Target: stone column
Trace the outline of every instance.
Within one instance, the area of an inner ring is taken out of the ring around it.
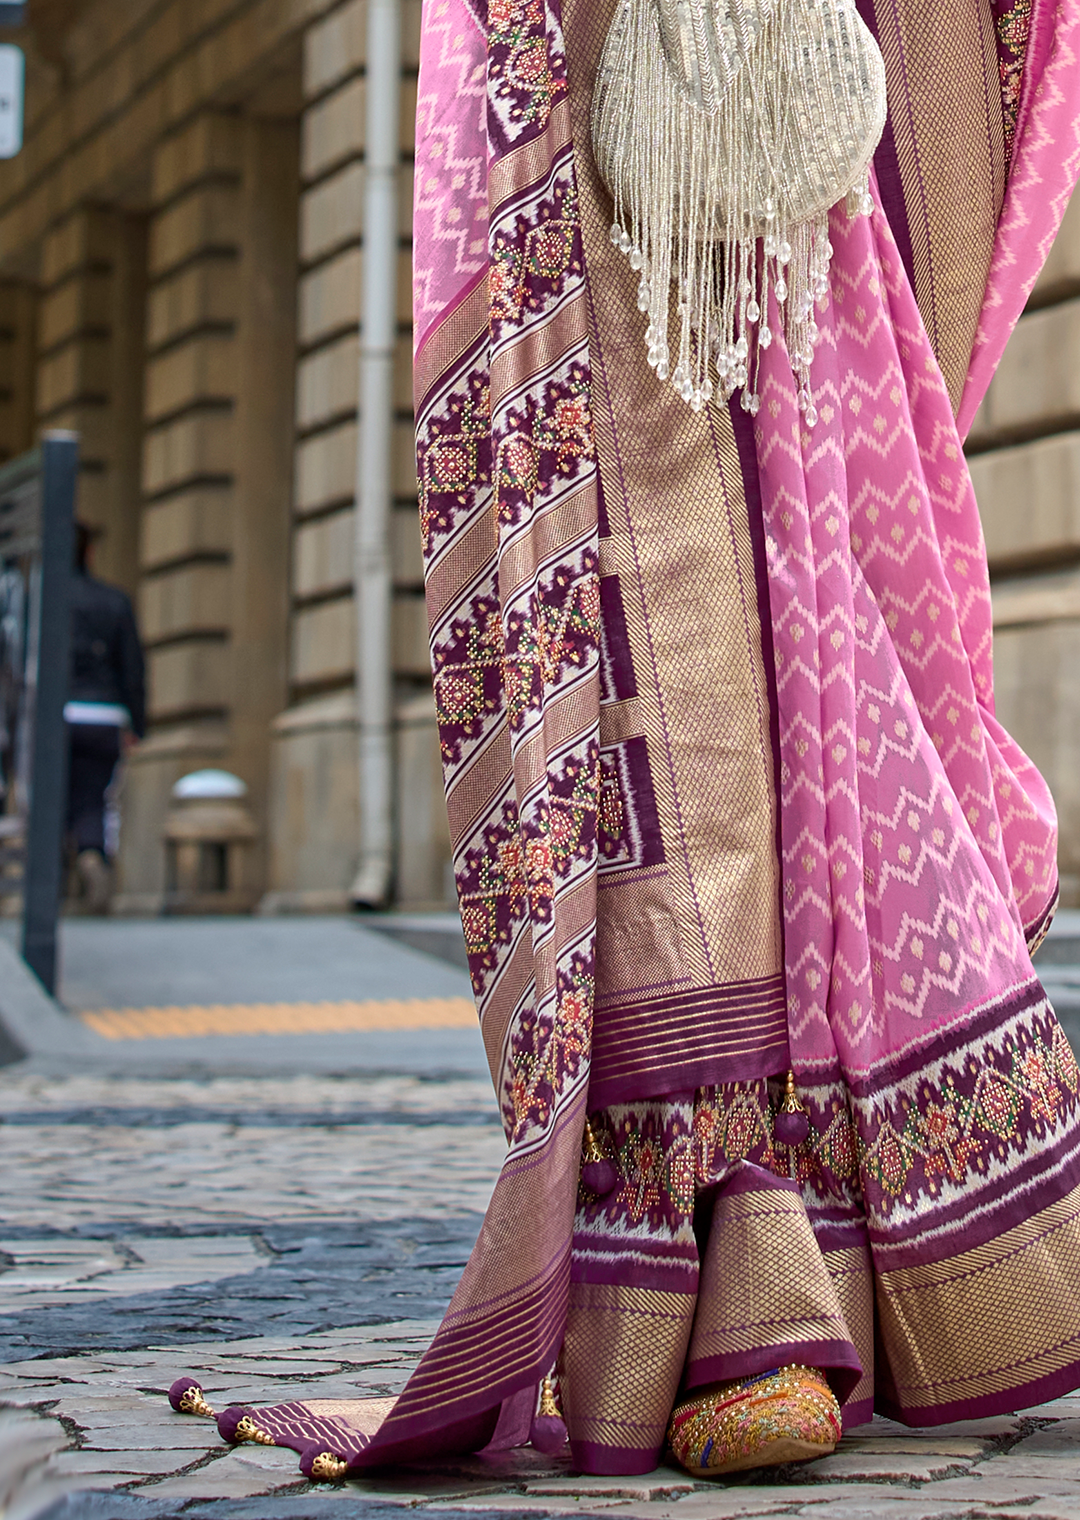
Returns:
[[[233,770],[246,782],[265,851],[268,726],[285,701],[285,628],[287,607],[290,431],[295,345],[296,140],[292,125],[208,111],[159,145],[154,157],[149,256],[140,607],[148,653],[150,734],[132,764],[125,803],[120,911],[156,911],[164,889],[162,829],[172,786],[182,773],[210,764]],[[263,886],[263,866],[255,859],[256,881]]]
[[[234,487],[231,586],[232,661],[230,711],[230,765],[248,784],[250,805],[262,828],[253,848],[252,874],[266,890],[269,773],[272,721],[288,700],[287,667],[293,409],[296,345],[296,284],[298,185],[298,140],[296,123],[257,119],[246,122],[243,143],[242,257],[238,329],[236,431],[237,469]]]
[[[49,232],[44,241],[41,260],[43,288],[38,307],[37,426],[77,430],[81,439],[81,469],[78,510],[83,519],[105,530],[95,550],[95,571],[131,592],[135,586],[139,508],[139,473],[146,231],[144,219],[110,207],[88,206],[77,209]]]
[[[276,723],[270,908],[344,907],[359,850],[354,685],[356,634],[351,585],[357,442],[358,337],[363,239],[362,224],[365,8],[362,0],[350,0],[307,31],[305,39],[305,108],[302,122],[299,325],[290,664],[291,704]],[[397,759],[399,794],[396,872],[399,902],[441,903],[445,896],[449,847],[441,791],[427,648],[414,468],[411,399],[411,170],[419,39],[419,0],[407,0],[404,9],[402,124],[401,247],[398,287],[399,350],[395,378],[396,422],[394,664],[398,702]]]
[[[987,542],[991,572],[995,635],[995,678],[997,716],[1044,773],[1054,795],[1060,822],[1059,862],[1063,906],[1080,905],[1080,478],[1080,196],[1074,197],[1048,261],[973,426],[967,446]]]
[[[34,287],[24,281],[0,280],[0,464],[28,450],[33,445],[35,403],[34,378],[37,292]]]

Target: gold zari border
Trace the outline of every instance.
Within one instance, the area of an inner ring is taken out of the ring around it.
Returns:
[[[1080,1360],[1076,1286],[1080,1280],[1080,1186],[1064,1198],[987,1243],[937,1263],[878,1273],[877,1300],[881,1338],[900,1407],[915,1410],[955,1404],[1030,1384]]]

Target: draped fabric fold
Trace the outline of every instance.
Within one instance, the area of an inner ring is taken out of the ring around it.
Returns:
[[[588,128],[593,79],[615,0],[425,0],[417,126],[415,273],[417,463],[439,732],[468,961],[509,1149],[478,1242],[436,1339],[393,1407],[257,1412],[272,1437],[311,1455],[321,1441],[353,1470],[512,1440],[559,1353],[576,1459],[601,1471],[647,1470],[677,1390],[741,1374],[769,1355],[816,1357],[855,1421],[877,1409],[925,1425],[1025,1406],[1080,1385],[1080,1074],[1029,958],[1055,907],[1056,816],[1044,782],[994,717],[987,557],[961,443],[1080,169],[1077,0],[1035,0],[1031,16],[971,0],[946,17],[916,0],[870,0],[862,7],[885,56],[890,120],[876,158],[871,218],[831,212],[832,267],[812,376],[819,421],[807,431],[782,340],[761,355],[760,413],[714,406],[695,414],[646,367],[632,272],[610,239],[611,203],[593,164]],[[608,1138],[619,1186],[600,1204],[578,1185],[586,1109]],[[810,1137],[791,1149],[776,1142],[777,1077],[793,1068]],[[635,1344],[653,1356],[650,1414],[627,1413]],[[747,1254],[758,1240],[769,1263],[765,1304]],[[967,223],[947,220],[961,190]],[[615,1318],[632,1350],[620,1362]]]
[[[757,1080],[793,1064],[813,1128],[794,1165],[819,1240],[872,1253],[883,1345],[876,1397],[897,1417],[933,1421],[1000,1406],[1023,1381],[1033,1389],[1079,1382],[1080,1319],[1052,1344],[998,1296],[1007,1271],[977,1273],[987,1323],[1030,1343],[1023,1371],[992,1332],[967,1368],[957,1364],[960,1331],[924,1333],[903,1273],[934,1264],[940,1284],[920,1300],[937,1317],[972,1260],[1026,1221],[1033,1263],[1049,1239],[1071,1259],[1080,1241],[1076,1064],[1031,968],[1028,947],[1044,930],[1055,900],[1056,819],[1045,784],[993,717],[989,596],[982,536],[953,408],[978,380],[1003,286],[1032,282],[1078,163],[1039,147],[1051,130],[1072,140],[1080,110],[1080,71],[1070,60],[1074,8],[1039,11],[1023,48],[1007,16],[971,0],[944,53],[913,6],[879,4],[870,18],[886,58],[891,124],[878,159],[891,216],[831,217],[834,264],[814,376],[820,423],[805,432],[782,342],[763,355],[762,408],[752,427],[738,411],[695,424],[657,395],[638,360],[632,281],[605,240],[610,205],[594,171],[587,129],[592,80],[613,5],[493,3],[487,13],[487,118],[488,242],[491,337],[527,387],[529,364],[572,352],[579,365],[601,490],[593,562],[600,574],[599,798],[598,927],[574,942],[594,947],[593,1108],[723,1081]],[[695,736],[696,781],[760,742],[766,766],[744,766],[736,812],[754,811],[752,779],[769,782],[754,836],[720,838],[695,828],[692,777],[678,740],[694,728],[690,696],[714,726],[714,740]],[[713,632],[737,597],[753,654],[741,681],[694,690],[669,652],[674,641],[732,660]],[[451,284],[445,229],[466,205],[436,132],[436,164],[422,156],[417,196],[444,195],[435,237],[418,236],[421,302],[431,299],[427,263]],[[480,1008],[514,961],[512,934],[495,953],[471,933],[473,859],[459,846],[460,884]],[[478,79],[486,40],[480,23],[431,4],[424,42],[446,67],[445,37],[472,49]],[[708,918],[707,893],[717,883],[752,977],[729,972]],[[695,582],[683,556],[704,553],[698,525],[721,529],[745,549]],[[779,831],[779,868],[742,897],[728,863],[742,852],[768,858]],[[962,174],[972,201],[968,262],[940,212]],[[501,1091],[533,1014],[486,1038]],[[450,510],[423,470],[443,441],[423,408],[418,415],[424,513]],[[663,1030],[676,1029],[709,1031],[682,1069],[671,1068]],[[452,821],[462,761],[440,696]],[[517,179],[512,224],[501,199],[506,163],[527,164],[539,196]],[[423,395],[446,322],[441,314],[419,340]],[[760,715],[754,738],[716,727],[726,706]],[[960,81],[953,112],[933,93],[930,61]],[[529,459],[534,539],[551,488]],[[759,1011],[774,983],[781,989],[783,1026]],[[564,333],[584,292],[582,327],[554,342],[555,308]],[[501,583],[503,636],[515,634],[514,606]],[[534,966],[519,954],[514,989],[523,992]],[[637,780],[625,762],[638,733],[643,737]],[[556,296],[548,284],[554,248],[563,253]],[[433,622],[437,691],[443,681],[438,621]],[[438,92],[429,54],[420,97]],[[484,865],[497,870],[499,844],[491,831]],[[669,586],[697,602],[690,621]],[[536,709],[559,702],[557,678]],[[730,1040],[745,1021],[745,1056]],[[493,402],[492,450],[503,436]]]

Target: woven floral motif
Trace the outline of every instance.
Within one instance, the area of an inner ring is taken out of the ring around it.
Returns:
[[[928,1062],[908,1078],[874,1098],[851,1097],[839,1084],[801,1092],[810,1119],[808,1141],[793,1149],[774,1141],[774,1118],[783,1093],[781,1082],[735,1083],[699,1089],[692,1103],[682,1098],[611,1107],[592,1117],[593,1129],[619,1180],[613,1192],[598,1201],[582,1186],[578,1228],[630,1227],[647,1235],[670,1235],[674,1220],[692,1216],[695,1197],[741,1158],[799,1182],[810,1209],[855,1203],[874,1228],[888,1229],[900,1212],[918,1218],[947,1192],[1015,1170],[1027,1159],[1044,1152],[1075,1123],[1080,1101],[1080,1072],[1066,1036],[1048,1009],[1040,1019],[1019,1018],[988,1035],[970,1040],[944,1060]]]
[[[699,1090],[694,1106],[693,1125],[693,1155],[695,1184],[700,1189],[715,1180],[734,1160],[749,1160],[768,1169],[783,1173],[773,1148],[773,1127],[775,1104],[765,1083],[749,1082],[706,1087]]]
[[[1067,1119],[1076,1119],[1078,1082],[1076,1063],[1067,1041],[1056,1022],[1048,1038],[1038,1029],[1019,1045],[991,1043],[941,1075],[940,1082],[921,1081],[913,1095],[899,1102],[893,1112],[883,1115],[875,1133],[860,1136],[860,1160],[869,1206],[885,1214],[900,1195],[938,1197],[944,1183],[963,1185],[971,1176],[992,1176],[996,1162],[1015,1164],[1015,1158],[1035,1149]]]
[[[527,393],[522,401],[507,407],[500,415],[495,466],[500,526],[507,527],[518,523],[522,512],[540,492],[553,489],[580,474],[579,463],[592,464],[593,453],[589,374],[585,365],[577,360],[534,392]],[[596,608],[599,614],[599,594],[597,590]]]
[[[791,1154],[792,1173],[803,1186],[809,1204],[858,1195],[873,1227],[883,1229],[923,1217],[931,1206],[969,1195],[972,1188],[1000,1178],[1011,1186],[1024,1162],[1047,1158],[1076,1125],[1080,1110],[1080,1074],[1068,1040],[1045,1003],[951,1049],[946,1057],[928,1061],[900,1083],[884,1083],[876,1095],[849,1099],[842,1088],[818,1088],[805,1094],[811,1132],[807,1144]]]
[[[543,129],[547,124],[554,104],[567,89],[565,48],[556,12],[540,0],[488,0],[489,53],[488,57],[489,133],[500,146],[509,147],[529,129]]]
[[[1019,112],[1022,89],[1024,67],[1031,26],[1031,0],[1015,0],[1010,4],[1005,0],[998,0],[994,7],[1001,84],[1003,117],[1006,150],[1011,156]]]
[[[501,614],[496,591],[490,581],[482,593],[475,596],[440,634],[433,651],[435,701],[444,763],[452,765],[462,758],[467,741],[481,737],[487,726],[504,711],[506,699],[503,683],[505,660]]]
[[[488,978],[500,963],[500,954],[513,942],[517,927],[527,918],[540,925],[551,921],[558,882],[567,879],[575,867],[595,855],[600,786],[599,751],[595,745],[582,760],[573,754],[553,778],[549,799],[522,823],[516,803],[506,799],[499,818],[489,818],[477,843],[467,850],[457,872],[463,927],[474,987],[481,996],[486,989]],[[525,1019],[519,1036],[527,1045],[537,1025]]]
[[[594,987],[590,956],[575,956],[567,967],[559,972],[557,995],[551,1004],[534,1006],[525,1011],[512,1036],[510,1056],[506,1066],[503,1094],[503,1120],[511,1145],[547,1128],[560,1093],[587,1069],[591,1040]]]
[[[555,558],[538,555],[533,576],[507,575],[506,555],[520,556],[537,516],[551,510],[567,492],[591,489],[595,471],[587,342],[581,340],[504,392],[491,383],[491,354],[506,355],[553,309],[564,310],[585,287],[573,159],[569,146],[556,144],[531,186],[517,185],[503,204],[488,207],[488,333],[443,377],[418,411],[417,452],[421,518],[428,575],[464,544],[490,545],[491,555],[449,606],[430,600],[432,661],[441,749],[448,789],[453,787],[480,754],[500,752],[499,735],[508,735],[515,769],[524,747],[542,733],[545,715],[566,689],[598,675],[601,618],[595,522]],[[508,775],[456,849],[455,867],[471,973],[482,1014],[499,974],[527,933],[536,953],[555,930],[560,894],[596,870],[601,778],[596,723],[570,744],[564,742],[538,782],[533,753],[527,776]],[[587,1067],[592,988],[591,939],[556,956],[557,990],[525,1000],[513,1019],[501,1081],[508,1133],[519,1142],[550,1123],[557,1095],[566,1096]],[[488,28],[488,129],[495,156],[527,140],[539,141],[565,88],[565,60],[557,15],[541,0],[493,5]]]
[[[524,212],[516,208],[505,223],[491,229],[489,285],[493,339],[498,343],[506,323],[519,321],[524,313],[539,314],[555,299],[567,274],[581,275],[583,267],[577,198],[569,160],[564,161],[544,201]]]
[[[461,390],[455,390],[448,396],[439,412],[431,415],[417,445],[420,518],[424,552],[430,556],[453,529],[457,521],[475,507],[478,493],[487,498],[491,483],[491,452],[489,394],[486,370],[465,377]]]
[[[524,919],[528,894],[524,849],[522,844],[516,803],[506,800],[498,818],[489,818],[482,830],[479,842],[467,851],[458,866],[458,887],[463,928],[474,989],[479,996],[485,991],[489,974],[497,969],[501,952],[512,943],[516,927]]]
[[[617,1180],[614,1190],[601,1199],[594,1196],[583,1184],[580,1189],[576,1235],[630,1234],[636,1239],[666,1241],[685,1233],[693,1213],[695,1190],[693,1139],[694,1104],[690,1099],[677,1098],[611,1106],[592,1117],[595,1137],[606,1157],[614,1163]]]
[[[619,1226],[641,1234],[665,1237],[682,1229],[692,1218],[697,1193],[720,1178],[733,1162],[745,1159],[782,1174],[772,1147],[772,1107],[766,1082],[746,1082],[700,1088],[693,1098],[675,1098],[612,1106],[593,1116],[593,1129],[602,1150],[615,1167],[618,1182],[610,1195],[596,1200],[583,1184],[579,1195],[579,1230]]]
[[[577,564],[562,564],[538,583],[525,606],[519,600],[505,618],[505,649],[502,674],[511,726],[519,728],[527,711],[541,706],[545,689],[558,681],[565,667],[583,668],[595,659],[600,623],[600,599],[595,550],[585,549]]]
[[[568,878],[576,864],[594,857],[596,847],[596,823],[600,790],[599,747],[593,745],[582,759],[572,755],[559,772],[553,775],[547,802],[540,806],[524,828],[524,856],[530,912],[534,920],[546,921],[550,916],[557,882]]]

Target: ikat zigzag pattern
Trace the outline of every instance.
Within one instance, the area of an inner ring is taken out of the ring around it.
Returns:
[[[957,1019],[964,1009],[1031,978],[1021,927],[1040,916],[1054,889],[1055,821],[1042,780],[993,720],[989,592],[981,526],[946,391],[883,215],[852,222],[834,210],[830,233],[837,252],[813,375],[820,421],[812,433],[803,427],[785,357],[774,349],[763,357],[758,437],[780,716],[783,875],[790,1032],[795,1063],[808,1074],[838,1060],[848,1074],[868,1069],[887,1038],[889,1047]]]
[[[1060,224],[1080,170],[1080,7],[1075,0],[1060,0],[1035,9],[1027,48],[1012,161],[968,377],[957,418],[960,437],[966,437],[1005,348],[1009,336],[1028,299]]]
[[[465,0],[440,0],[425,8],[422,43],[423,87],[417,102],[415,187],[414,192],[414,246],[418,254],[413,263],[414,343],[418,349],[430,325],[460,286],[483,270],[487,261],[487,151],[486,130],[487,92],[481,33]]]

